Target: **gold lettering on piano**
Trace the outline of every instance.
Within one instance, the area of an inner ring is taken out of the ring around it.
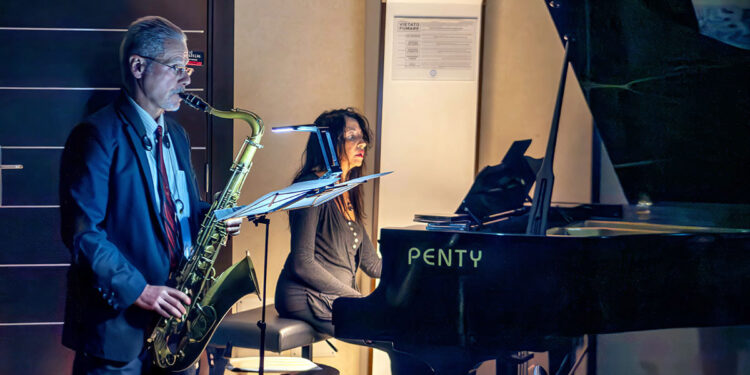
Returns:
[[[478,249],[478,253],[476,259],[474,256],[474,251],[471,251],[470,253],[470,257],[473,262],[474,262],[474,268],[477,268],[477,266],[482,257],[482,251]]]
[[[451,249],[433,248],[422,250],[413,246],[408,252],[408,264],[412,266],[412,263],[421,261],[425,264],[430,266],[447,267],[452,267],[454,263],[463,268],[467,253],[469,259],[466,263],[476,269],[482,258],[482,250]]]
[[[423,255],[423,259],[426,264],[434,266],[434,262],[431,259],[435,256],[433,255],[434,249],[428,249],[424,251]]]
[[[458,265],[459,267],[463,267],[463,256],[466,252],[466,250],[460,249],[456,249],[455,252],[459,254],[459,261]],[[476,264],[475,267],[473,268],[476,268]]]

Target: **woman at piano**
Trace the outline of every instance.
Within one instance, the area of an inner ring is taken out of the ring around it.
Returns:
[[[290,211],[291,250],[279,278],[276,291],[275,304],[280,315],[306,321],[319,331],[333,336],[333,326],[331,320],[333,300],[339,297],[361,297],[355,281],[356,270],[360,267],[368,276],[380,278],[381,262],[363,225],[363,200],[361,187],[359,186],[320,206]],[[341,181],[345,181],[361,176],[366,148],[370,142],[370,133],[366,119],[352,109],[341,109],[323,113],[314,121],[317,127],[327,127],[331,135],[342,170]],[[305,162],[294,178],[294,182],[316,179],[327,171],[316,133],[311,133],[303,158]]]
[[[333,336],[332,303],[337,297],[361,297],[355,278],[357,269],[362,269],[369,277],[380,278],[382,263],[363,225],[363,191],[359,186],[319,206],[290,211],[291,250],[279,277],[275,297],[275,306],[280,316],[306,321],[319,331]],[[371,133],[366,118],[351,108],[323,112],[314,122],[317,127],[326,127],[331,135],[342,172],[340,180],[345,181],[360,177],[363,169],[366,150],[371,143]],[[311,133],[303,157],[303,165],[294,178],[294,182],[310,180],[321,177],[326,171],[325,163],[316,133]],[[413,360],[410,356],[390,351],[386,348],[392,363],[393,374],[432,374],[431,370],[423,362]]]

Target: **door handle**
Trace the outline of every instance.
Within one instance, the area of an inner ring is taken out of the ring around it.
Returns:
[[[24,168],[25,167],[21,164],[1,164],[2,162],[2,146],[0,146],[0,206],[1,208],[3,204],[2,191],[2,172],[5,170],[20,170]]]

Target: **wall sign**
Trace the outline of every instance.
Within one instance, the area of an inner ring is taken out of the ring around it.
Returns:
[[[189,58],[187,65],[193,67],[200,66],[204,66],[204,57],[205,55],[203,51],[189,51],[188,60]]]
[[[476,50],[477,30],[477,18],[432,17],[428,18],[398,17],[394,18],[393,42],[392,79],[397,80],[473,80],[478,59]]]

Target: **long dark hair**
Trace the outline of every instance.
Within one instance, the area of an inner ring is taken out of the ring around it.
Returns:
[[[367,144],[366,148],[370,147],[371,133],[367,119],[353,108],[331,110],[323,113],[314,121],[316,126],[327,128],[331,136],[339,160],[346,156],[344,148],[345,143],[344,132],[347,117],[357,121],[363,134],[363,139]],[[316,133],[311,133],[305,150],[303,154],[303,165],[295,175],[294,182],[299,181],[302,177],[312,173],[326,171],[325,162]],[[360,223],[365,216],[362,190],[360,185],[349,191],[349,195],[354,211],[356,220]],[[362,166],[351,168],[346,176],[342,176],[346,180],[350,180],[361,176],[364,165],[364,160]],[[344,208],[343,197],[339,195],[338,199]]]

